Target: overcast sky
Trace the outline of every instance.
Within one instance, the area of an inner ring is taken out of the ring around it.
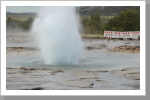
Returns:
[[[27,12],[37,12],[38,8],[38,6],[7,6],[6,9],[6,11],[10,11],[14,13]]]

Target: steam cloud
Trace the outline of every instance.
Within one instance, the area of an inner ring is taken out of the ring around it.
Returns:
[[[83,51],[81,38],[79,34],[79,27],[80,25],[78,16],[77,16],[75,11],[75,7],[41,7],[39,13],[38,11],[37,19],[36,17],[32,26],[32,32],[34,37],[36,37],[38,46],[40,48],[42,57],[45,64],[54,65],[63,65],[74,64],[78,64],[79,59]]]

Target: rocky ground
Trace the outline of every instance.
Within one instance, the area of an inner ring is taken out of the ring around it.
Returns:
[[[91,71],[87,70],[76,70],[68,71],[58,70],[54,70],[46,68],[33,68],[21,67],[19,68],[7,68],[7,90],[67,90],[93,90],[131,90],[139,90],[140,88],[140,68],[128,68],[117,70],[110,71],[104,70]]]
[[[85,47],[87,50],[93,50],[97,49],[102,50],[100,49],[105,49],[105,51],[110,52],[115,52],[130,53],[140,53],[140,46],[136,45],[131,45],[131,43],[129,42],[124,42],[124,43],[117,45],[115,45],[110,48],[110,45],[104,44],[105,43],[100,43],[96,45],[89,45]],[[112,42],[114,42],[113,40]]]
[[[132,53],[139,53],[140,51],[140,47],[138,46],[131,46],[123,45],[121,46],[116,46],[116,47],[112,49],[108,49],[108,52],[119,52]]]
[[[27,66],[22,66],[18,67],[14,66],[7,66],[6,71],[6,89],[9,90],[139,90],[140,88],[140,67],[133,67],[114,70],[85,70],[87,69],[79,70],[68,70],[70,71],[64,70],[57,70],[46,68],[30,68]],[[137,41],[124,41],[108,40],[110,41],[104,40],[92,40],[88,39],[87,41],[85,38],[84,43],[84,48],[87,50],[96,50],[94,49],[100,50],[104,50],[104,52],[115,52],[136,53],[140,53],[140,47],[137,45],[133,45],[137,43]],[[33,47],[31,43],[24,43],[20,44],[20,40],[16,42],[17,43],[13,42],[16,38],[13,41],[12,38],[7,38],[11,40],[11,42],[7,42],[7,49],[6,47],[7,52],[7,56],[23,56],[32,55],[40,52],[39,51],[39,50]],[[25,48],[20,46],[25,45]],[[20,39],[20,36],[19,38],[16,39]]]
[[[7,55],[10,55],[8,56],[13,55],[22,55],[23,56],[28,55],[32,55],[40,51],[36,48],[34,47],[7,47],[6,50]]]

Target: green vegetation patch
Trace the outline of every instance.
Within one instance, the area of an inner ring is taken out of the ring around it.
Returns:
[[[7,30],[9,28],[20,28],[24,30],[25,30],[25,31],[30,29],[33,21],[34,19],[31,17],[26,20],[22,21],[17,19],[13,19],[10,17],[8,17],[6,21],[6,26]]]

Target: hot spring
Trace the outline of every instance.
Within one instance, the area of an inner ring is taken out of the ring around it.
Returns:
[[[79,18],[76,13],[75,11],[75,7],[41,7],[37,15],[37,18],[34,20],[31,32],[33,33],[33,35],[37,42],[37,47],[39,48],[41,52],[41,56],[45,64],[50,65],[71,65],[78,64],[79,60],[80,56],[81,57],[83,49],[82,44],[81,38],[79,32],[80,23],[79,22]]]
[[[64,70],[81,70],[79,69],[88,70],[112,70],[130,67],[140,67],[140,53],[127,53],[111,52],[107,52],[107,49],[111,48],[115,48],[117,46],[127,45],[140,46],[140,41],[138,40],[117,40],[97,39],[82,39],[82,42],[79,32],[80,25],[80,21],[79,17],[76,13],[74,7],[41,7],[34,21],[30,32],[29,33],[23,32],[15,32],[15,34],[7,33],[7,44],[6,42],[7,50],[6,61],[7,67],[25,67],[36,68],[34,67],[42,68],[46,68]],[[107,46],[106,48],[89,50],[85,49],[88,47],[98,46],[103,44]]]
[[[114,48],[126,45],[127,46],[133,46],[137,47],[141,45],[139,40],[119,40],[109,39],[111,40],[103,39],[81,38],[79,30],[81,29],[80,20],[78,15],[77,15],[74,7],[41,7],[38,13],[34,19],[32,26],[30,31],[10,31],[9,34],[7,30],[6,43],[6,89],[9,90],[72,90],[70,89],[77,90],[119,90],[140,89],[140,76],[139,72],[140,62],[140,53],[126,52],[111,52],[108,50]],[[124,68],[131,68],[131,72],[129,69],[129,72],[134,74],[129,75],[119,76],[124,73],[129,73],[124,70],[119,71]],[[114,70],[119,70],[117,71],[120,75],[113,74]],[[134,80],[127,79],[126,76],[131,78],[131,77],[135,76]]]

